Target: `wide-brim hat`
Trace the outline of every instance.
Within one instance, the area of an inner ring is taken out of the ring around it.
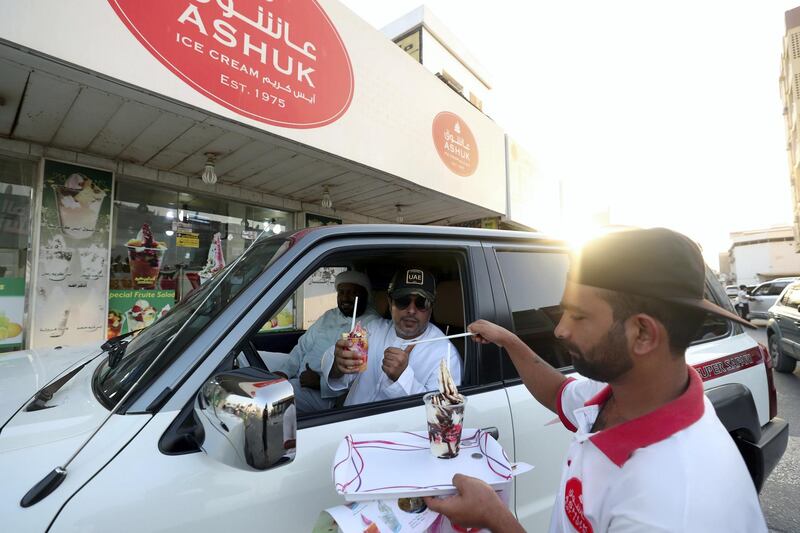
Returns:
[[[741,324],[747,327],[756,328],[750,322],[704,298],[706,284],[706,269],[699,246],[686,236],[666,228],[652,228],[621,231],[610,233],[589,242],[574,256],[568,277],[570,281],[580,284],[629,294],[652,298],[707,312]]]

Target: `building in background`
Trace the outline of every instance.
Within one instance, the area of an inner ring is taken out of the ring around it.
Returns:
[[[728,253],[731,275],[730,283],[752,285],[777,278],[800,275],[800,254],[795,253],[796,243],[791,226],[778,226],[766,229],[732,232],[730,236],[733,243]]]
[[[781,60],[780,89],[783,105],[783,111],[787,141],[786,148],[788,154],[789,172],[793,210],[793,232],[796,252],[800,252],[800,129],[797,124],[800,120],[800,109],[798,105],[800,101],[800,7],[785,12],[785,26],[786,30],[783,40],[783,50]]]
[[[465,45],[425,6],[421,6],[379,30],[399,46],[404,51],[458,94],[478,109],[488,114],[491,108],[490,101],[491,86],[488,73],[470,53]]]
[[[459,40],[429,8],[422,5],[381,29],[383,33],[411,57],[458,95],[484,114],[491,115],[492,103],[492,87],[488,72],[469,51],[469,45]],[[535,158],[517,141],[506,133],[505,140],[506,162],[506,206],[504,214],[493,217],[484,217],[462,222],[450,222],[454,225],[498,229],[533,229],[541,231],[554,231],[561,222],[561,189],[559,181],[548,177],[538,166]]]
[[[718,275],[718,280],[724,285],[732,284],[735,280],[734,276],[731,269],[730,252],[720,252],[718,255],[719,269],[717,273]]]

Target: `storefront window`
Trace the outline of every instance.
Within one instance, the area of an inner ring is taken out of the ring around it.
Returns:
[[[108,328],[108,338],[150,325],[190,292],[215,275],[217,271],[240,255],[264,229],[275,234],[293,229],[293,213],[260,207],[194,193],[167,190],[138,182],[119,178],[116,185],[112,243]]]
[[[0,156],[0,353],[21,349],[27,336],[24,330],[26,306],[26,279],[31,230],[31,210],[33,195],[33,184],[36,167],[35,163],[7,158]]]

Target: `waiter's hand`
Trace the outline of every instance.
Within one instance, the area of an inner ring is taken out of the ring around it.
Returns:
[[[330,372],[330,377],[335,378],[339,378],[346,374],[358,373],[358,369],[362,363],[361,357],[350,350],[350,340],[339,339],[335,344],[334,357],[334,363]]]
[[[485,528],[495,532],[524,532],[523,528],[514,518],[510,511],[503,503],[493,489],[486,483],[478,479],[460,474],[456,474],[451,481],[459,493],[454,496],[444,498],[424,497],[426,505],[432,510],[448,517],[454,525],[471,528]]]
[[[299,376],[300,386],[313,389],[320,390],[320,375],[316,372],[311,369],[308,363],[306,363],[306,369]]]
[[[403,349],[392,347],[387,348],[384,352],[384,356],[382,366],[384,372],[392,381],[396,381],[407,367],[410,353],[414,347],[414,345],[410,345]]]
[[[493,343],[501,347],[505,347],[515,337],[513,333],[502,327],[485,320],[478,320],[468,325],[467,330],[474,334],[473,341],[483,344]]]

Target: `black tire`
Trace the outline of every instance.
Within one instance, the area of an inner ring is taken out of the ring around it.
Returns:
[[[797,361],[794,359],[782,353],[780,346],[779,338],[777,334],[772,334],[768,340],[768,348],[775,370],[782,373],[792,373],[795,369]]]

